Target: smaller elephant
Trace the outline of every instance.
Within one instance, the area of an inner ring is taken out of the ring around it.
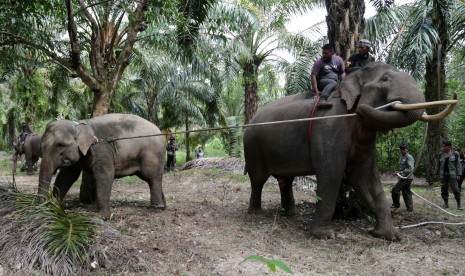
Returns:
[[[167,207],[162,188],[162,178],[164,167],[164,160],[166,153],[165,141],[158,127],[143,118],[134,115],[124,114],[108,114],[90,119],[78,121],[61,120],[50,122],[47,126],[43,136],[41,145],[43,154],[39,178],[39,195],[48,192],[53,175],[59,169],[53,188],[53,194],[62,200],[65,196],[74,182],[78,179],[82,171],[87,172],[95,186],[97,204],[102,217],[107,220],[110,216],[110,195],[114,179],[126,176],[135,175],[148,183],[150,190],[150,202],[152,206],[163,209]]]
[[[13,174],[16,173],[18,157],[24,154],[26,159],[27,174],[32,176],[34,170],[34,166],[42,155],[41,146],[42,133],[31,133],[26,136],[24,142],[20,142],[20,139],[18,139],[17,143],[13,145]]]

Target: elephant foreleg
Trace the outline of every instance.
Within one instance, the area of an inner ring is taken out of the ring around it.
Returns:
[[[284,211],[283,215],[290,216],[292,216],[296,214],[296,210],[295,201],[293,193],[292,185],[294,178],[295,177],[287,177],[289,178],[276,176],[279,185],[281,197],[281,206],[284,210]]]
[[[317,173],[317,199],[315,215],[310,230],[312,235],[318,238],[334,238],[335,236],[334,230],[330,226],[333,214],[335,209],[336,201],[341,181],[342,181],[343,172],[337,172],[334,171],[330,172]]]
[[[30,175],[32,175],[34,173],[33,168],[34,163],[32,154],[30,152],[26,152],[25,154],[26,158],[27,174]]]
[[[61,168],[56,178],[55,183],[53,189],[53,194],[59,198],[60,200],[64,200],[63,199],[67,193],[74,182],[78,179],[81,172],[81,170],[75,168],[69,167],[71,168]]]
[[[370,231],[373,236],[390,240],[395,240],[400,239],[400,235],[398,231],[394,226],[392,221],[391,214],[388,204],[380,179],[376,165],[372,164],[366,167],[361,166],[357,168],[352,169],[348,179],[353,185],[354,189],[365,201],[368,206],[373,212],[376,218],[376,225],[374,229]]]
[[[110,170],[103,170],[96,173],[94,170],[95,186],[96,188],[97,204],[100,214],[103,219],[109,219],[111,215],[110,206],[110,199],[112,186],[114,179],[114,169]]]

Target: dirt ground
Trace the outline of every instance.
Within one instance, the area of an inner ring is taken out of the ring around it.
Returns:
[[[314,213],[316,196],[310,185],[298,185],[294,191],[299,212],[296,217],[284,217],[279,215],[280,205],[279,187],[273,182],[266,183],[263,194],[263,215],[247,215],[250,187],[248,177],[238,172],[231,172],[210,168],[206,169],[192,169],[164,175],[164,187],[168,208],[162,212],[149,208],[149,192],[147,184],[134,177],[126,178],[115,181],[111,196],[113,218],[104,224],[120,232],[119,242],[128,246],[130,254],[136,256],[135,260],[118,261],[119,257],[109,255],[107,263],[99,265],[92,274],[99,275],[288,275],[279,269],[273,274],[265,264],[255,261],[242,262],[247,256],[256,255],[281,261],[290,267],[295,275],[465,275],[465,226],[433,224],[400,230],[403,237],[400,242],[389,242],[370,236],[367,231],[375,225],[373,219],[349,221],[334,220],[337,238],[329,240],[312,239],[308,231]],[[404,205],[393,213],[394,224],[405,226],[427,221],[464,222],[465,218],[457,218],[445,213],[415,196],[413,213],[406,213]],[[64,202],[68,209],[89,211],[98,216],[94,206],[82,206],[77,201],[80,186],[76,182]],[[31,176],[21,173],[15,176],[16,185],[24,192],[35,193],[37,189],[38,174]],[[439,188],[427,188],[422,179],[416,179],[414,191],[439,205]],[[383,176],[387,197],[395,179]],[[12,182],[11,175],[2,175],[0,179],[1,183]],[[16,273],[1,266],[4,275],[12,275]],[[449,210],[456,214],[465,214],[454,209]]]

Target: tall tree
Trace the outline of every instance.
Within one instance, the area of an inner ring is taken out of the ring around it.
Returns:
[[[168,1],[148,0],[133,1],[127,0],[96,1],[90,0],[18,0],[16,1],[1,1],[0,6],[0,46],[11,47],[18,44],[35,49],[46,55],[54,62],[70,70],[74,76],[78,76],[89,88],[93,94],[93,105],[92,116],[98,116],[108,113],[119,82],[123,76],[124,72],[131,60],[132,53],[140,33],[146,30],[150,23],[168,16],[172,22],[177,22],[177,33],[180,43],[185,45],[196,36],[197,26],[205,19],[204,15],[216,0],[193,1],[189,0],[172,0]],[[155,36],[159,35],[158,29],[151,29],[148,35]],[[165,24],[167,30],[170,24]]]
[[[356,43],[364,36],[365,22],[364,16],[365,12],[365,0],[346,0],[342,1],[338,0],[325,0],[325,3],[328,15],[327,14],[326,19],[328,30],[328,34],[327,34],[329,42],[334,48],[337,54],[341,56],[345,61],[356,49]]]

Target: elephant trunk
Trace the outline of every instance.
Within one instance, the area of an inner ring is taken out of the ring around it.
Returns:
[[[46,159],[43,159],[41,163],[39,177],[39,184],[38,195],[42,195],[46,194],[49,190],[53,174],[55,170],[55,165],[54,167],[53,163]]]
[[[407,126],[412,124],[421,118],[422,114],[424,113],[424,109],[413,110],[407,111],[385,110],[378,110],[364,104],[362,104],[357,108],[356,112],[359,116],[361,121],[369,128],[380,131],[387,131],[394,128],[399,128]]]

